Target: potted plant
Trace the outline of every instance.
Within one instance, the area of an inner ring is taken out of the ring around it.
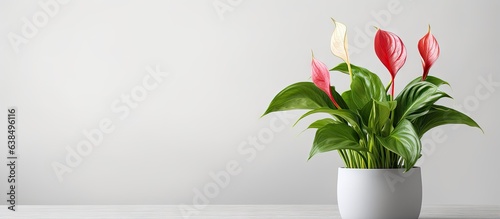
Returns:
[[[366,69],[350,63],[345,25],[332,19],[335,25],[331,41],[331,52],[344,61],[330,70],[322,63],[312,56],[312,82],[298,82],[287,87],[278,93],[271,102],[264,115],[277,111],[296,110],[309,110],[296,121],[317,113],[327,114],[325,118],[313,122],[307,127],[316,131],[309,159],[318,153],[336,150],[346,166],[339,168],[337,190],[338,206],[343,219],[386,219],[419,218],[422,201],[422,186],[420,168],[414,166],[421,155],[422,146],[420,140],[425,133],[435,127],[447,124],[462,124],[480,128],[475,121],[463,113],[436,103],[439,99],[451,97],[438,88],[449,83],[439,78],[428,75],[429,70],[439,56],[440,50],[438,43],[429,30],[418,42],[418,48],[422,59],[423,73],[405,86],[397,96],[394,91],[396,75],[406,60],[406,49],[401,39],[393,33],[378,29],[374,38],[375,53],[391,75],[391,80],[386,87],[377,75]],[[330,72],[339,72],[349,75],[351,80],[350,89],[340,94],[330,83]]]

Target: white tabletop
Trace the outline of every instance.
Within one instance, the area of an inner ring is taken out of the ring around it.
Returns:
[[[338,212],[337,206],[333,205],[217,205],[207,206],[195,215],[195,211],[189,211],[192,215],[184,218],[180,206],[166,205],[106,205],[108,206],[90,205],[83,206],[75,205],[33,205],[17,206],[17,212],[9,211],[5,205],[0,210],[0,218],[4,219],[53,219],[94,218],[118,219],[133,218],[144,218],[182,219],[186,218],[197,219],[244,219],[248,218],[255,219],[273,218],[294,219],[341,219]],[[421,215],[420,219],[482,219],[491,218],[500,219],[500,205],[498,206],[424,206]]]

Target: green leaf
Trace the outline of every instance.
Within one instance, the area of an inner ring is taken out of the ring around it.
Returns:
[[[296,109],[304,109],[329,108],[335,108],[335,107],[327,95],[323,91],[318,88],[311,82],[298,82],[287,87],[278,93],[271,102],[268,108],[263,115],[263,116],[268,114],[272,112],[281,111],[291,110]]]
[[[359,151],[367,150],[365,148],[359,145],[359,138],[355,130],[351,127],[345,124],[341,123],[342,124],[329,124],[317,130],[314,141],[312,149],[311,148],[309,159],[313,157],[315,154],[334,150],[345,149],[349,149]]]
[[[435,85],[438,87],[442,85],[450,85],[449,83],[437,77],[428,75],[425,81]],[[409,83],[408,84],[407,86],[409,86],[421,81],[422,81],[422,77],[420,76],[416,78]]]
[[[362,109],[357,110],[359,117],[360,115],[361,120],[365,127],[369,128],[369,121],[371,112],[373,105],[373,99],[372,101],[366,104],[365,105]],[[370,131],[372,131],[371,128]]]
[[[391,112],[395,109],[397,105],[396,101],[387,101],[381,102],[377,101],[373,101],[373,105],[371,108],[370,114],[368,122],[369,126],[369,128],[375,131],[380,131],[386,124],[389,119],[390,121],[390,116]]]
[[[343,98],[336,90],[334,86],[331,86],[331,92],[333,97],[342,109],[347,109],[348,107],[347,103],[345,102]],[[335,106],[334,109],[336,109]]]
[[[384,101],[386,98],[386,93],[383,85],[379,77],[375,74],[365,69],[357,71],[353,71],[353,79],[351,83],[351,89],[352,101],[356,104],[357,109],[361,109],[368,103],[372,100],[380,101]]]
[[[320,128],[326,125],[331,124],[336,124],[341,123],[340,121],[332,119],[333,118],[325,118],[316,121],[309,125],[308,129],[316,128]]]
[[[431,83],[425,81],[421,81],[407,87],[397,96],[396,100],[398,104],[394,112],[395,113],[394,120],[395,125],[404,120],[405,119],[412,120],[427,113],[433,104],[438,100],[444,97],[451,97],[443,92],[439,90],[437,86]]]
[[[330,71],[338,71],[345,74],[349,75],[349,73],[347,65],[344,61],[343,63],[341,63],[335,67],[329,70]],[[354,65],[351,64],[351,69]]]
[[[357,132],[361,134],[359,123],[359,120],[357,115],[351,111],[347,109],[338,110],[334,109],[324,108],[318,108],[320,109],[316,109],[309,111],[300,117],[294,125],[298,123],[299,121],[308,116],[317,113],[326,113],[331,115],[335,118],[341,118],[348,122]]]
[[[351,91],[342,93],[342,96],[351,110],[357,109],[361,109],[369,102],[373,99],[378,101],[382,101],[386,99],[386,92],[382,83],[379,77],[375,74],[364,68],[351,64],[351,68],[353,75],[353,79],[351,83]],[[344,73],[349,74],[347,64],[345,63],[341,63],[329,71],[338,71]],[[350,92],[351,97],[348,96]]]
[[[391,130],[391,127],[383,127],[387,125],[391,126],[391,123],[387,123],[390,121],[390,116],[391,112],[395,109],[396,105],[396,101],[372,101],[366,104],[361,110],[358,110],[358,114],[361,118],[362,123],[363,123],[365,128],[369,133],[381,135],[382,133],[386,133],[382,136],[387,136],[387,130]]]
[[[350,75],[349,74],[349,73],[347,65],[344,61],[343,63],[341,63],[335,67],[329,70],[332,71],[338,71],[342,73]],[[351,70],[353,73],[364,72],[368,72],[370,71],[362,67],[358,66],[355,65],[351,63]]]
[[[345,102],[347,106],[346,108],[342,108],[344,109],[349,108],[347,109],[355,110],[357,108],[355,104],[352,99],[352,95],[351,90],[348,90],[342,93],[342,97]]]
[[[394,129],[389,136],[385,137],[381,137],[377,136],[377,139],[381,145],[400,156],[404,159],[404,162],[406,171],[410,170],[414,166],[421,154],[422,145],[419,137],[415,130],[415,129],[411,122],[405,119],[404,119]]]
[[[450,108],[443,106],[437,105],[433,105],[427,114],[417,118],[413,123],[415,127],[420,138],[429,130],[433,128],[441,125],[450,124],[462,124],[467,125],[472,127],[476,127],[482,130],[480,126],[470,117],[460,112]]]

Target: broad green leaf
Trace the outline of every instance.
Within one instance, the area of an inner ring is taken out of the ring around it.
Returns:
[[[314,122],[309,125],[308,129],[317,128],[315,129],[320,128],[328,124],[336,124],[341,123],[340,121],[332,119],[333,118],[323,118],[325,119],[321,119]]]
[[[386,124],[389,119],[390,121],[390,115],[392,111],[396,108],[396,101],[385,101],[381,102],[377,101],[373,101],[373,105],[371,108],[368,124],[369,124],[369,128],[375,131],[375,132],[379,132]]]
[[[414,127],[410,121],[404,119],[394,129],[389,136],[385,137],[381,137],[377,136],[379,143],[389,150],[401,156],[404,160],[405,167],[406,171],[410,170],[413,167],[420,156],[421,150],[422,148],[420,138],[416,132]]]
[[[446,85],[450,86],[449,83],[437,77],[428,75],[425,81],[433,84],[437,86],[438,87],[442,85]],[[422,81],[422,77],[420,76],[416,78],[409,83],[408,83],[407,87],[416,83]]]
[[[363,123],[366,130],[370,133],[380,134],[383,132],[383,127],[387,125],[390,120],[390,116],[391,112],[395,109],[396,105],[396,101],[371,101],[364,106],[361,110],[358,110],[358,114],[361,118],[362,123]],[[390,130],[390,127],[386,127],[388,128],[384,130]]]
[[[332,150],[347,149],[355,150],[359,151],[366,150],[365,148],[359,145],[359,137],[356,132],[353,128],[345,124],[341,123],[342,124],[329,124],[317,130],[314,141],[312,149],[311,148],[309,159],[318,153],[332,151]]]
[[[389,135],[393,130],[394,129],[393,124],[391,120],[387,120],[385,123],[385,124],[381,130],[380,129],[380,133],[379,137],[380,136],[384,137]]]
[[[429,130],[433,128],[441,125],[450,124],[462,124],[467,125],[472,127],[476,127],[482,130],[480,126],[470,117],[460,112],[450,108],[443,106],[437,105],[433,105],[428,113],[414,120],[413,123],[415,127],[420,138]],[[427,79],[430,77],[428,75]]]
[[[348,90],[342,93],[342,97],[344,101],[348,108],[348,109],[355,110],[356,108],[356,106],[353,101],[352,98],[351,90]],[[342,108],[345,109],[347,108]]]
[[[333,97],[342,109],[348,109],[348,106],[341,95],[337,92],[334,86],[331,86],[331,93]]]
[[[345,74],[349,74],[348,65],[344,62],[342,63],[341,63],[335,67],[329,70],[330,71],[338,71]],[[358,66],[355,65],[351,63],[351,69],[354,75],[355,74],[359,72],[371,72],[365,68]]]
[[[368,103],[373,99],[377,101],[383,101],[386,99],[386,95],[384,87],[379,77],[375,74],[367,70],[365,71],[356,71],[358,72],[353,71],[353,79],[351,83],[351,90],[352,100],[358,108],[356,109],[361,109]]]
[[[362,109],[357,110],[358,114],[361,119],[362,122],[367,129],[369,126],[369,120],[371,112],[373,105],[373,99],[372,101],[367,103]],[[372,131],[371,128],[370,131]]]
[[[330,71],[338,71],[345,74],[349,74],[348,67],[347,63],[343,62],[329,70]],[[352,64],[351,63],[351,68],[353,72],[354,70],[354,68],[358,67],[356,66]]]
[[[359,120],[357,115],[351,111],[347,109],[338,110],[334,109],[324,108],[318,108],[320,109],[316,109],[309,111],[300,117],[294,125],[298,123],[299,121],[308,116],[317,113],[326,113],[331,115],[335,118],[339,118],[343,119],[349,123],[357,132],[361,134],[359,123]]]
[[[405,119],[412,120],[427,113],[433,104],[438,100],[444,97],[451,97],[443,92],[439,90],[437,86],[431,83],[425,81],[421,81],[407,87],[396,97],[397,106],[394,112],[395,113],[394,120],[395,125],[404,120]]]
[[[281,111],[291,110],[296,109],[304,109],[329,108],[335,108],[329,97],[323,91],[318,88],[311,82],[298,82],[287,87],[278,93],[271,102],[268,108],[265,112],[263,116],[272,112]]]

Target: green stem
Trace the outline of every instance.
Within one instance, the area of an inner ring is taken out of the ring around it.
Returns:
[[[385,92],[387,93],[388,92],[390,87],[392,83],[392,78],[391,80],[387,85],[385,88]]]
[[[349,168],[349,160],[345,151],[342,151],[342,155],[344,160],[345,166],[347,168]]]
[[[392,81],[391,88],[391,101],[394,100],[394,93],[395,85],[394,81]]]
[[[347,62],[346,62],[348,69],[348,71],[350,75],[351,83],[353,79],[351,65],[348,58],[347,57]]]

